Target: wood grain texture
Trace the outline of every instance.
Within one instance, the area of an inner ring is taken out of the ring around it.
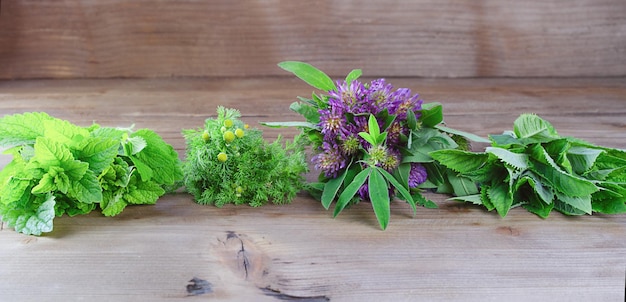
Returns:
[[[120,0],[101,1],[75,0],[57,1],[3,0],[0,5],[0,79],[39,78],[169,77],[174,76],[244,76],[285,75],[275,64],[285,60],[307,61],[334,75],[345,75],[351,68],[361,67],[371,76],[469,77],[604,76],[626,76],[626,2],[619,0],[554,0],[508,1],[492,0],[470,1],[449,0],[345,1],[290,1],[286,0],[244,1],[188,1],[142,0],[129,2]]]
[[[626,215],[602,215],[567,217],[556,213],[543,220],[517,207],[505,219],[475,206],[446,201],[447,196],[427,195],[439,204],[439,209],[419,209],[414,217],[408,204],[393,201],[389,229],[381,232],[370,205],[362,203],[343,212],[336,218],[303,192],[291,205],[255,208],[231,206],[220,208],[195,204],[189,194],[179,193],[164,196],[153,206],[130,206],[118,217],[104,217],[95,212],[88,215],[56,218],[54,231],[41,237],[21,235],[0,223],[0,301],[178,301],[187,300],[238,301],[623,301],[626,282]],[[0,115],[41,110],[84,126],[96,121],[102,125],[148,127],[157,130],[183,157],[184,145],[179,129],[197,127],[221,105],[241,109],[245,121],[258,128],[258,121],[301,120],[287,108],[297,95],[310,95],[312,89],[296,80],[280,78],[220,79],[148,79],[0,81]],[[605,79],[428,79],[388,78],[397,87],[409,87],[426,101],[442,101],[448,126],[484,135],[510,129],[516,116],[524,112],[536,112],[553,123],[561,135],[572,135],[615,148],[626,148],[626,78]],[[262,128],[269,140],[281,133],[290,138],[295,131]],[[10,159],[2,155],[0,165],[4,166]]]

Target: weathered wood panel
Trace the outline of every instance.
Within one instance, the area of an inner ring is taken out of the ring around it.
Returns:
[[[389,229],[380,231],[370,205],[363,203],[341,213],[336,219],[317,202],[302,193],[291,205],[255,208],[227,206],[221,209],[195,204],[189,195],[181,193],[162,197],[154,206],[129,206],[121,215],[110,218],[94,213],[84,216],[56,218],[54,232],[41,237],[24,236],[0,224],[0,301],[135,301],[139,300],[160,301],[206,300],[217,301],[524,301],[624,301],[626,262],[626,215],[603,215],[568,217],[554,213],[545,221],[517,207],[505,218],[473,206],[446,201],[447,196],[427,195],[439,204],[440,209],[419,209],[415,217],[406,203],[393,202]],[[260,79],[191,79],[0,81],[0,114],[40,110],[85,126],[95,120],[103,125],[149,127],[157,131],[181,153],[185,147],[179,129],[199,126],[219,105],[240,108],[247,122],[298,119],[287,107],[299,95],[310,95],[311,88],[293,79],[268,78]],[[426,101],[442,101],[449,126],[483,135],[509,129],[515,117],[524,112],[535,112],[550,120],[561,134],[578,136],[603,145],[626,149],[626,78],[607,79],[431,80],[402,78],[389,80],[397,87],[410,87]],[[194,277],[204,290],[187,288]],[[278,130],[266,129],[268,139],[278,136]],[[3,167],[9,159],[1,156]],[[294,131],[280,130],[288,136]]]
[[[98,1],[78,0],[55,1],[5,0],[0,3],[0,78],[162,77],[179,76],[239,76],[284,75],[274,64],[284,60],[301,60],[310,62],[335,75],[343,75],[353,68],[363,68],[372,76],[474,77],[580,76],[617,76],[626,74],[626,2],[622,0],[551,0],[509,1],[491,0],[469,1],[450,0],[346,1],[299,1],[277,0],[239,1],[217,0],[213,1],[117,0]]]

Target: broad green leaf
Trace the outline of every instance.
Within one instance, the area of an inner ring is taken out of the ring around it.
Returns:
[[[592,197],[592,208],[594,212],[606,214],[621,214],[626,213],[626,196],[617,197],[600,199],[596,198],[596,193]]]
[[[65,146],[57,142],[45,137],[38,137],[35,142],[34,149],[35,156],[33,158],[38,164],[39,167],[47,170],[48,169],[53,166],[58,167],[64,162],[69,162],[74,160],[73,156],[70,150]]]
[[[103,215],[109,217],[117,215],[123,211],[126,207],[128,205],[124,199],[122,198],[123,194],[123,190],[120,190],[116,192],[106,192],[103,197],[103,201],[100,204],[101,209]]]
[[[558,199],[556,199],[554,203],[554,209],[566,215],[577,216],[586,214],[585,211],[579,209],[573,206]]]
[[[299,78],[311,86],[320,90],[327,91],[335,90],[336,86],[330,77],[320,70],[313,66],[307,63],[294,61],[285,61],[278,64],[279,67],[287,71],[292,73]]]
[[[346,76],[345,81],[346,83],[350,83],[353,81],[358,79],[362,74],[362,70],[360,69],[354,69]]]
[[[428,154],[437,161],[443,165],[455,171],[462,173],[471,172],[476,170],[482,167],[486,162],[489,156],[488,154],[484,153],[478,153],[458,150],[452,149],[446,150],[440,150],[431,152]]]
[[[409,174],[410,176],[411,164],[409,163],[403,163],[398,166],[398,167],[394,172],[394,174],[396,178],[405,188],[409,188],[408,182]]]
[[[127,156],[135,155],[136,154],[142,151],[147,145],[147,144],[146,140],[139,136],[133,136],[131,137],[130,137],[125,141],[123,143],[125,154]]]
[[[381,229],[385,230],[388,224],[390,217],[390,201],[388,187],[387,183],[384,178],[379,172],[379,169],[373,169],[370,174],[368,183],[369,189],[369,195],[371,203],[378,221],[380,225]]]
[[[153,169],[151,168],[149,164],[143,161],[143,160],[136,156],[132,156],[128,157],[130,158],[140,176],[141,176],[142,181],[149,181],[153,178],[155,174]]]
[[[53,230],[53,220],[55,216],[55,198],[51,193],[45,202],[44,202],[38,207],[34,213],[24,213],[17,218],[13,227],[18,232],[30,235],[40,235],[44,232],[49,232]]]
[[[27,194],[29,188],[31,184],[31,181],[27,179],[23,179],[16,177],[12,177],[6,181],[8,182],[0,184],[0,204],[7,204],[15,202],[21,200],[25,193]]]
[[[297,102],[293,102],[290,106],[290,109],[295,112],[300,114],[301,115],[305,118],[307,122],[317,125],[320,121],[320,114],[318,110],[318,109],[311,105],[304,103]]]
[[[505,183],[500,182],[492,184],[494,186],[489,187],[487,193],[491,202],[495,207],[496,210],[501,217],[505,217],[513,204],[513,200],[512,195],[507,184]]]
[[[532,170],[550,183],[554,189],[567,195],[581,197],[589,195],[597,191],[598,189],[592,182],[576,176],[567,173],[561,170],[547,153],[540,145],[535,145],[533,152],[533,158],[537,160],[532,161]]]
[[[410,110],[408,110],[407,113],[407,124],[410,130],[418,130],[417,127],[418,127],[417,118],[414,111]]]
[[[591,197],[590,195],[578,197],[574,197],[563,194],[557,193],[557,200],[566,204],[587,214],[592,214],[592,210]]]
[[[414,201],[410,193],[407,188],[408,188],[408,184],[406,187],[402,184],[392,175],[383,169],[378,167],[374,168],[394,187],[411,206],[413,210],[414,214],[415,214],[417,209]]]
[[[106,138],[100,139],[96,139],[92,138],[80,151],[76,151],[75,154],[76,159],[88,163],[91,170],[98,174],[104,170],[104,169],[112,164],[119,150],[120,141]]]
[[[375,142],[374,145],[378,144],[378,138],[380,135],[380,129],[377,121],[375,116],[371,113],[368,120],[368,132],[371,136]]]
[[[46,137],[71,149],[72,150],[80,150],[85,143],[90,134],[88,130],[79,126],[73,124],[68,121],[54,118],[43,122],[45,128],[44,133]]]
[[[458,175],[450,170],[448,170],[447,177],[448,180],[452,186],[454,195],[459,196],[473,195],[479,193],[478,187],[474,182],[467,178]]]
[[[434,127],[439,124],[443,121],[443,106],[439,103],[436,102],[432,103],[427,103],[422,105],[422,109],[420,111],[420,115],[419,120],[423,126],[428,127]]]
[[[366,181],[372,169],[369,167],[364,169],[356,175],[350,184],[344,188],[343,192],[340,195],[336,204],[333,216],[335,217],[345,208],[352,198],[353,198],[360,188]]]
[[[133,137],[142,137],[147,143],[146,147],[140,152],[132,156],[133,162],[136,163],[135,159],[139,159],[146,166],[157,172],[150,175],[143,175],[141,170],[137,165],[138,171],[141,175],[143,180],[154,179],[157,183],[170,185],[182,179],[183,177],[178,153],[157,134],[153,131],[148,129],[142,129],[130,135]],[[142,168],[144,173],[149,169]]]
[[[567,156],[572,166],[573,171],[578,174],[582,174],[590,170],[593,166],[596,160],[604,151],[600,149],[595,149],[583,147],[575,146],[570,148],[567,152]]]
[[[323,207],[327,210],[329,209],[330,205],[335,198],[347,174],[349,169],[347,168],[341,175],[333,179],[328,180],[325,185],[322,193],[321,200]]]
[[[498,159],[507,164],[517,169],[522,170],[528,169],[528,155],[525,154],[515,153],[505,149],[496,147],[486,147],[485,152],[495,155]]]
[[[505,132],[505,133],[498,135],[489,135],[489,138],[493,147],[499,147],[507,149],[511,150],[512,146],[524,146],[524,145],[521,141],[516,138],[514,133],[510,132]]]
[[[547,218],[551,212],[554,206],[554,203],[547,204],[539,199],[538,197],[529,194],[528,198],[528,202],[523,204],[522,207],[528,211],[537,215],[542,218]]]
[[[42,112],[32,112],[34,113],[29,113],[9,115],[0,118],[0,146],[5,146],[5,147],[28,144],[34,144],[37,137],[40,137],[44,135],[44,121],[54,119],[47,114]]]
[[[514,122],[514,132],[517,137],[527,142],[548,142],[560,138],[554,128],[550,123],[534,114],[521,114]]]
[[[130,204],[152,204],[156,203],[157,199],[165,193],[165,192],[161,186],[155,182],[151,181],[146,182],[142,181],[137,181],[134,185],[130,185],[127,192],[124,194],[123,198]]]
[[[490,143],[491,141],[490,140],[471,133],[455,129],[440,125],[436,125],[435,128],[448,133],[458,135],[466,138],[472,141],[476,142],[485,143]]]
[[[102,192],[102,188],[94,172],[89,169],[83,176],[80,180],[73,181],[70,190],[70,195],[80,202],[89,204],[92,203],[97,203],[103,200]]]
[[[540,199],[542,201],[546,204],[552,204],[554,197],[554,192],[548,187],[543,185],[539,177],[530,171],[525,171],[516,182],[514,189],[517,191],[523,184],[528,183]]]

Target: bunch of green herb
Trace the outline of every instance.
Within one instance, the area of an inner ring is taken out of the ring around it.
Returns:
[[[316,168],[321,171],[318,182],[309,185],[310,193],[321,200],[323,206],[328,209],[333,201],[337,200],[334,212],[335,217],[347,206],[364,200],[370,201],[381,228],[387,228],[390,215],[390,202],[396,195],[410,204],[415,213],[417,205],[436,208],[435,204],[420,193],[425,189],[434,189],[442,193],[452,193],[463,195],[479,192],[476,185],[467,179],[459,177],[434,161],[429,152],[442,149],[466,149],[470,147],[467,140],[488,141],[474,135],[448,128],[443,125],[442,104],[434,103],[423,104],[418,95],[405,88],[395,89],[382,78],[364,84],[358,80],[362,72],[357,69],[350,72],[344,81],[334,83],[328,75],[307,63],[290,61],[279,63],[280,67],[292,73],[312,86],[325,92],[293,103],[290,108],[304,117],[307,122],[290,122],[264,123],[269,126],[298,126],[309,140],[316,155],[312,158]]]
[[[158,198],[166,192],[164,187],[173,185],[183,178],[178,155],[172,147],[164,142],[160,136],[151,130],[143,129],[134,132],[130,129],[108,128],[94,124],[89,127],[81,127],[64,120],[52,117],[45,113],[26,113],[6,116],[0,119],[0,145],[8,148],[5,153],[13,156],[13,160],[0,172],[0,214],[2,220],[19,232],[36,235],[53,230],[53,217],[65,214],[71,216],[88,213],[99,207],[105,216],[118,215],[128,204],[154,204]]]
[[[280,137],[272,143],[264,141],[261,130],[250,128],[240,120],[240,111],[217,107],[217,119],[206,119],[205,128],[182,130],[187,143],[186,156],[183,166],[185,186],[199,204],[211,204],[220,207],[227,203],[246,204],[257,207],[271,201],[277,204],[289,203],[304,186],[303,174],[308,171],[303,148],[297,141],[289,142],[283,147]]]
[[[592,214],[592,212],[614,214],[626,212],[626,151],[598,146],[573,138],[559,136],[553,126],[548,122],[533,114],[523,114],[513,124],[513,130],[499,135],[491,135],[491,147],[486,148],[485,152],[475,153],[457,150],[442,150],[429,153],[436,160],[465,177],[480,184],[480,194],[463,194],[453,199],[484,205],[490,211],[494,209],[502,216],[506,215],[512,207],[521,206],[545,219],[553,209],[568,215]]]

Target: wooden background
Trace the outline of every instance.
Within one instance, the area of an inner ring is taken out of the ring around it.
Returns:
[[[284,60],[307,61],[334,75],[343,75],[358,66],[371,76],[454,77],[626,76],[626,0],[478,0],[474,1],[456,0],[322,1],[256,0],[171,1],[165,0],[66,0],[62,1],[2,0],[0,10],[0,79],[52,78],[252,76],[285,75],[274,64]]]
[[[268,141],[281,134],[292,138],[296,129],[264,129],[257,122],[302,120],[287,107],[298,96],[310,96],[311,88],[275,66],[283,60],[308,61],[339,79],[353,68],[362,68],[367,77],[385,77],[397,87],[409,87],[427,102],[441,101],[448,126],[484,136],[510,129],[517,115],[532,111],[552,122],[561,135],[570,135],[615,148],[626,148],[626,0],[454,0],[312,1],[266,0],[250,1],[80,0],[0,0],[0,115],[40,110],[80,125],[130,126],[154,129],[184,157],[185,144],[180,129],[199,127],[221,105],[240,109],[246,122],[263,129]],[[569,217],[555,213],[543,220],[517,207],[504,219],[479,207],[448,201],[446,195],[426,194],[438,204],[440,209],[419,209],[414,217],[406,204],[393,201],[389,229],[380,232],[370,205],[362,202],[335,218],[317,202],[302,192],[290,205],[255,208],[228,206],[221,208],[197,205],[189,194],[180,193],[164,196],[153,206],[131,206],[112,219],[95,212],[88,215],[56,218],[53,232],[40,237],[22,235],[0,222],[0,301],[508,301],[624,301],[626,282],[626,215],[601,215]],[[203,284],[204,291],[189,290],[191,279]],[[1,168],[11,160],[10,156],[0,155]]]

